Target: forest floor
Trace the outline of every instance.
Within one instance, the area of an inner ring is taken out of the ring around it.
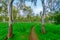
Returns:
[[[45,25],[46,34],[43,35],[41,32],[41,23],[37,23],[37,22],[26,22],[27,23],[19,22],[19,23],[13,23],[13,30],[12,31],[13,31],[14,36],[11,38],[7,40],[29,40],[30,39],[31,33],[33,28],[33,32],[32,35],[37,38],[36,39],[38,39],[38,40],[60,40],[60,25],[51,24],[47,23]],[[8,34],[8,28],[9,26],[8,26],[8,23],[4,23],[2,22],[0,23],[0,40],[4,40],[4,38],[6,37],[7,34]],[[34,28],[31,27],[33,26]],[[35,34],[33,35],[33,34]],[[34,26],[33,25],[34,25]],[[34,35],[35,35],[35,36]]]

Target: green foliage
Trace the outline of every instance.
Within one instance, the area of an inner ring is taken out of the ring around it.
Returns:
[[[16,7],[14,5],[13,7],[13,11],[12,9],[13,13],[12,16],[13,14],[13,19],[15,22],[17,15],[18,11]]]
[[[9,17],[5,16],[5,20],[8,21],[9,21]]]
[[[0,16],[0,20],[1,22],[3,18],[1,17],[3,16]]]
[[[2,7],[0,7],[0,13],[2,11]]]
[[[54,17],[54,20],[56,24],[60,24],[60,12],[58,11],[56,11],[53,17]]]

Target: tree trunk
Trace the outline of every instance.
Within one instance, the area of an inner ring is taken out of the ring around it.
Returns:
[[[9,25],[8,34],[8,38],[11,38],[12,36],[12,0],[9,0]]]
[[[42,33],[45,34],[45,27],[44,20],[44,16],[42,16]]]
[[[45,34],[45,27],[44,20],[45,8],[44,0],[42,2],[43,9],[42,18],[42,33]]]

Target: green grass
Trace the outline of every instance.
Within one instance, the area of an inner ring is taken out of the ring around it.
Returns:
[[[32,26],[34,25],[35,29],[35,31],[39,39],[40,40],[60,40],[60,25],[51,24],[47,23],[45,24],[46,34],[43,35],[41,32],[41,23],[36,23],[32,22],[28,23],[29,22],[25,23],[21,22],[22,23],[13,23],[13,33],[15,35],[11,38],[7,40],[29,40],[30,32]],[[8,23],[2,23],[1,21],[0,26],[0,40],[4,40],[4,39],[8,33],[8,26],[9,28]]]

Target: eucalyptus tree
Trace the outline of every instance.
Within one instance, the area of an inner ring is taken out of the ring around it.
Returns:
[[[8,9],[9,17],[9,25],[8,34],[8,38],[11,38],[13,34],[12,31],[12,5],[14,0],[9,0],[8,8],[9,10]]]
[[[45,0],[41,0],[42,5],[43,9],[42,18],[42,32],[44,35],[45,31],[45,27],[44,20],[45,8]],[[29,1],[32,2],[36,7],[37,3],[37,0],[19,0],[23,3],[25,3],[25,1]]]
[[[21,9],[20,6],[21,8],[20,1],[19,0],[15,0],[17,1],[14,3],[16,6],[17,10],[15,11],[17,11],[16,16],[16,18],[17,20],[20,15],[20,11]]]
[[[34,13],[31,12],[33,12],[31,8],[32,7],[26,6],[24,6],[23,9],[24,15],[27,17],[28,21],[31,21],[31,17],[33,16],[30,16]]]
[[[44,21],[45,21],[44,17],[45,11],[45,1],[43,0],[41,0],[43,9],[42,18],[42,33],[45,34],[45,25]]]
[[[9,25],[8,34],[8,38],[11,38],[13,34],[12,31],[12,4],[14,0],[9,0],[9,11],[8,9],[9,13],[8,11],[9,15]]]
[[[42,33],[45,34],[45,25],[44,20],[45,8],[45,0],[41,0],[43,10],[42,17]],[[27,0],[33,2],[36,7],[37,0]]]
[[[4,17],[9,16],[7,15],[8,13],[7,9],[8,11],[7,6],[8,8],[7,0],[3,1],[2,2],[2,13],[4,23],[6,19],[6,18]]]
[[[47,5],[49,6],[47,6],[51,13],[53,10],[53,12],[58,11],[60,10],[60,0],[47,0]]]
[[[17,8],[14,5],[12,11],[13,11],[13,15],[12,15],[13,17],[12,17],[14,22],[18,18],[17,16],[19,15],[18,12]],[[18,14],[18,15],[17,15]]]
[[[45,10],[45,8],[46,4],[45,6],[45,0],[39,0],[41,1],[43,10],[42,15],[42,30],[41,30],[44,35],[45,33],[45,22],[44,24],[45,19],[44,18],[46,8]],[[35,7],[37,4],[37,0],[29,0],[34,3]]]
[[[1,9],[3,10],[0,9],[1,13],[1,16],[3,16],[3,20],[5,20],[5,16],[7,15],[7,0],[0,0],[0,5],[1,3],[0,7],[1,6],[0,8],[3,8]]]
[[[30,1],[28,0],[17,0],[17,2],[15,3],[17,7],[18,11],[19,14],[21,9],[22,11],[23,9],[24,14],[28,15],[27,14],[28,14],[29,17],[31,13],[32,12],[28,10],[31,10],[31,8],[26,6],[25,3],[25,1]],[[29,13],[27,13],[27,12],[28,12]]]

